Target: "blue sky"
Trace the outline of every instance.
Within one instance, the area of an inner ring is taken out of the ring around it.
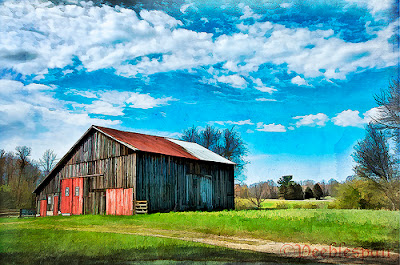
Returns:
[[[222,129],[234,126],[239,131],[249,150],[245,174],[247,183],[270,179],[277,180],[281,175],[292,174],[295,180],[313,179],[318,180],[334,178],[341,181],[352,174],[352,147],[364,134],[364,127],[378,111],[372,96],[388,86],[390,80],[397,77],[399,54],[397,40],[399,22],[396,2],[389,0],[344,0],[340,1],[134,1],[127,1],[104,5],[93,2],[74,2],[58,4],[44,1],[3,1],[0,5],[0,114],[0,148],[12,151],[18,145],[32,146],[32,158],[38,159],[46,149],[54,149],[60,158],[92,124],[133,131],[179,138],[182,131],[193,125],[201,127],[212,125]]]

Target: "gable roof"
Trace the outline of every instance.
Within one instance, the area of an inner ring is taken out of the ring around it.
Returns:
[[[179,157],[195,160],[214,162],[235,165],[235,163],[221,156],[202,146],[195,143],[172,139],[170,138],[123,131],[109,128],[92,125],[84,134],[59,161],[56,165],[35,189],[34,193],[38,191],[41,186],[47,181],[60,166],[64,164],[75,147],[80,144],[87,134],[93,130],[100,132],[132,150],[137,151],[147,152],[161,154],[170,156]]]

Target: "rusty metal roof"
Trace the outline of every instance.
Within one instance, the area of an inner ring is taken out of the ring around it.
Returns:
[[[196,160],[200,160],[199,158],[193,155],[188,152],[181,146],[163,137],[149,135],[131,132],[121,131],[109,128],[102,127],[98,126],[93,126],[98,130],[122,143],[128,144],[130,148],[141,151],[155,153],[172,156],[192,159]]]
[[[134,150],[161,154],[192,159],[206,161],[228,164],[235,164],[227,159],[196,143],[183,141],[174,139],[137,133],[117,130],[98,126],[93,127],[114,139]]]

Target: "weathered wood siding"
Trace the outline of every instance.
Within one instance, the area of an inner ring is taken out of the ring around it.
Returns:
[[[169,211],[174,210],[179,211],[183,210],[198,209],[196,202],[192,202],[188,197],[188,193],[193,192],[193,177],[206,177],[211,179],[211,194],[207,196],[212,198],[212,209],[232,209],[234,206],[234,166],[218,163],[191,160],[187,159],[155,154],[139,152],[137,155],[137,200],[144,200],[148,201],[150,212],[161,211]]]
[[[103,190],[107,188],[134,188],[134,179],[136,171],[136,154],[130,149],[102,134],[97,131],[87,135],[83,142],[72,151],[67,162],[63,165],[54,173],[55,175],[48,183],[40,193],[39,199],[45,199],[47,194],[60,194],[60,180],[68,178],[99,174],[99,176],[92,177],[87,181],[90,190]]]

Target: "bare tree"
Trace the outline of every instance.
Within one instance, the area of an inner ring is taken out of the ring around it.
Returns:
[[[206,148],[212,150],[212,151],[216,151],[219,145],[220,140],[221,136],[221,132],[217,129],[211,126],[206,126],[206,128],[202,131],[200,133],[200,144]]]
[[[380,116],[374,119],[379,123],[384,126],[388,129],[395,129],[400,130],[400,80],[393,80],[389,85],[389,89],[381,91],[381,95],[375,95],[375,99],[376,103],[380,106],[379,111],[380,109]]]
[[[182,140],[190,142],[194,142],[200,144],[200,135],[197,127],[196,126],[192,126],[192,127],[188,129],[183,132]]]
[[[21,205],[21,198],[22,192],[20,188],[22,179],[25,179],[25,169],[29,162],[29,157],[31,154],[31,148],[26,146],[17,146],[16,149],[16,154],[18,158],[19,166],[19,172],[17,182],[17,191],[16,189],[17,194],[16,201],[17,205]]]
[[[241,174],[246,163],[249,163],[244,159],[248,151],[245,144],[241,138],[238,132],[233,127],[230,129],[226,129],[221,132],[217,129],[211,126],[207,126],[205,130],[199,132],[196,126],[192,126],[192,127],[184,131],[181,139],[186,141],[195,142],[199,144],[208,148],[218,154],[236,163],[235,171],[236,171],[235,177],[236,175],[237,179]]]
[[[355,173],[360,177],[369,180],[374,184],[376,188],[384,192],[384,193],[391,202],[393,210],[399,209],[400,201],[400,174],[397,162],[391,154],[385,133],[385,132],[376,128],[376,126],[371,123],[366,127],[366,135],[364,139],[358,142],[354,149],[356,151],[351,155],[357,164],[354,169]]]
[[[43,170],[44,175],[48,175],[50,171],[53,167],[55,163],[56,157],[56,155],[53,150],[47,149],[49,150],[46,150],[39,161],[40,161],[40,164]]]
[[[252,184],[249,189],[249,198],[248,198],[257,208],[261,208],[261,203],[267,199],[267,193],[265,189],[264,183],[260,182],[258,183]]]
[[[0,185],[6,184],[5,183],[5,178],[4,180],[5,170],[6,153],[3,149],[0,149]]]

